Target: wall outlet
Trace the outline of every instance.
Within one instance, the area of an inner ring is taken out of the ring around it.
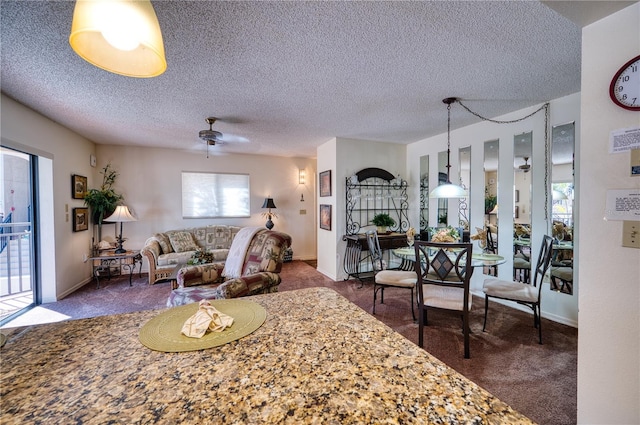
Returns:
[[[640,248],[640,221],[623,221],[623,232],[622,245],[623,247]]]
[[[300,211],[300,215],[306,215],[306,209],[301,209]]]

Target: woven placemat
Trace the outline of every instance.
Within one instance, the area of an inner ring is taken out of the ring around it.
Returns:
[[[179,352],[201,350],[218,346],[234,341],[252,333],[262,325],[266,318],[266,310],[260,305],[252,301],[237,299],[226,299],[222,300],[210,300],[211,304],[219,311],[230,316],[234,319],[233,325],[222,332],[208,332],[201,338],[191,338],[182,334],[181,330],[186,320],[198,311],[198,302],[172,308],[149,320],[140,330],[139,339],[142,344],[153,350],[165,352]]]

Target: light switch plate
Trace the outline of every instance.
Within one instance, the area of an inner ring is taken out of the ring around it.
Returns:
[[[623,236],[622,245],[623,247],[638,248],[640,249],[640,221],[623,221]]]
[[[93,167],[97,166],[96,165],[96,156],[92,154],[90,156],[90,165]]]

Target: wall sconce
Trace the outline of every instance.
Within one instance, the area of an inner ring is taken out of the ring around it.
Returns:
[[[299,183],[300,185],[304,185],[306,182],[306,173],[304,169],[299,169]]]
[[[306,174],[305,169],[299,169],[299,185],[305,185],[306,181]],[[304,202],[304,196],[302,192],[301,195],[300,202]]]

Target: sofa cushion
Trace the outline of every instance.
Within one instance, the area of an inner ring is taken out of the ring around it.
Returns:
[[[173,232],[169,234],[169,238],[174,252],[179,253],[198,250],[200,248],[195,241],[192,233],[187,231],[183,232]]]
[[[160,247],[162,250],[161,254],[166,254],[170,253],[174,251],[171,244],[169,237],[165,234],[163,233],[157,233],[153,235],[153,236],[158,243],[159,243]]]
[[[174,265],[181,263],[187,264],[186,263],[192,256],[195,251],[187,251],[179,253],[174,252],[169,254],[161,254],[158,258],[157,262],[157,266],[161,266]]]

